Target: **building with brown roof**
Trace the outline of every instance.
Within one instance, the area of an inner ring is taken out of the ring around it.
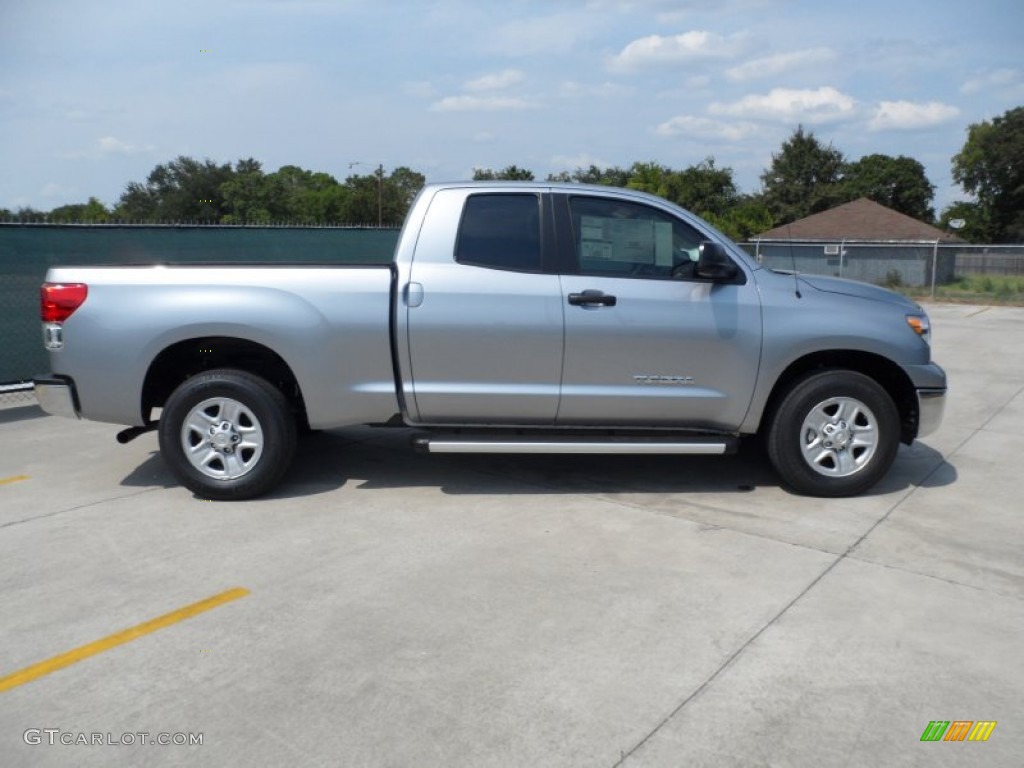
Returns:
[[[886,207],[867,198],[863,197],[855,200],[762,233],[753,240],[807,240],[837,242],[875,242],[954,243],[963,241],[952,234]]]
[[[867,198],[862,198],[767,231],[752,238],[746,246],[759,261],[772,268],[844,277],[876,283],[927,285],[934,279],[941,283],[952,279],[955,269],[955,254],[950,250],[939,252],[939,245],[953,245],[964,242],[952,234],[879,204]]]

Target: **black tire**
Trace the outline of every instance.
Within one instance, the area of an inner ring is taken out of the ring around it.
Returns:
[[[860,373],[846,370],[830,370],[810,375],[798,381],[783,398],[771,417],[767,437],[768,454],[783,482],[793,490],[801,494],[822,497],[841,497],[857,495],[874,486],[889,471],[897,453],[900,434],[900,417],[892,398],[876,381]]]
[[[263,379],[242,371],[230,369],[215,369],[189,378],[174,391],[164,405],[159,424],[159,443],[162,456],[176,479],[203,499],[240,500],[259,496],[278,484],[291,465],[296,447],[296,424],[289,404],[280,391]]]

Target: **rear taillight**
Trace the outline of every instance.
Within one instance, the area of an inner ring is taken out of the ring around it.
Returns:
[[[65,320],[86,300],[88,289],[86,284],[76,283],[69,284],[49,283],[43,283],[41,287],[41,318],[43,322],[61,322]]]

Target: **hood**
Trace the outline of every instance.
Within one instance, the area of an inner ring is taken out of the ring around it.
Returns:
[[[815,275],[799,274],[798,277],[800,281],[819,291],[834,293],[866,299],[902,305],[912,309],[919,309],[918,305],[910,299],[894,291],[867,283],[845,279]]]

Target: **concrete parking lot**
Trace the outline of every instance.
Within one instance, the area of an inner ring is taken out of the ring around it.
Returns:
[[[797,497],[783,490],[756,444],[729,458],[430,456],[413,454],[405,431],[339,430],[309,436],[285,485],[268,498],[241,503],[207,503],[174,484],[158,457],[153,433],[120,447],[115,426],[47,418],[33,406],[0,409],[0,678],[87,646],[63,667],[0,690],[0,764],[7,766],[255,766],[1020,766],[1024,752],[1024,464],[1024,309],[932,304],[935,357],[949,372],[952,390],[942,431],[901,452],[891,475],[870,495],[838,501]],[[988,741],[920,741],[930,721],[996,721]],[[237,587],[246,591],[190,617],[177,611]],[[143,624],[131,641],[89,645]],[[160,735],[202,744],[151,744]]]

